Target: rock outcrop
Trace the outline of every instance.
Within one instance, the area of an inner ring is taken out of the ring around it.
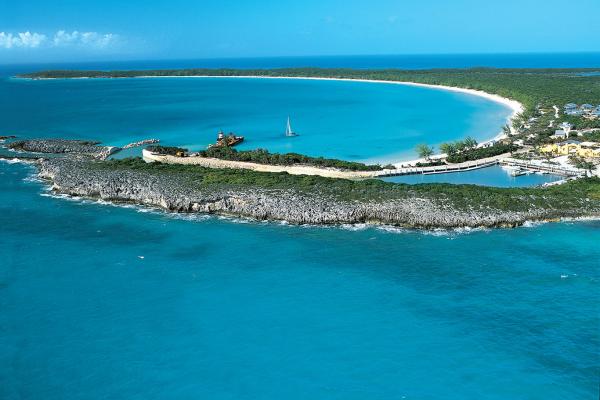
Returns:
[[[529,220],[543,220],[567,217],[600,216],[600,202],[596,202],[585,208],[575,205],[571,208],[532,207],[524,211],[509,211],[485,207],[471,207],[467,209],[459,209],[444,199],[409,191],[402,198],[381,200],[343,200],[332,195],[291,189],[273,189],[250,186],[235,189],[216,186],[191,185],[187,179],[177,174],[157,173],[151,169],[126,169],[94,168],[90,161],[65,159],[49,159],[39,161],[40,176],[53,182],[53,190],[65,194],[103,199],[107,201],[126,202],[158,207],[175,212],[199,212],[248,217],[261,220],[282,220],[296,224],[340,224],[367,223],[386,224],[418,228],[437,228],[518,226]]]
[[[29,139],[27,140],[20,140],[9,143],[7,147],[16,150],[28,152],[56,154],[74,154],[88,156],[98,159],[105,159],[120,149],[119,147],[107,146],[98,146],[99,142],[94,142],[78,140],[52,139]]]

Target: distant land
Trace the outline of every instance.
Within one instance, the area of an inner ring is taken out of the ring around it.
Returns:
[[[217,69],[197,68],[175,69],[123,70],[100,71],[96,70],[49,70],[17,74],[18,77],[36,79],[63,78],[113,78],[187,76],[255,76],[278,77],[310,77],[360,79],[411,82],[435,85],[442,85],[479,90],[516,100],[525,105],[524,117],[533,113],[536,106],[542,107],[570,103],[600,103],[600,75],[594,74],[599,68],[545,68],[541,69],[515,68],[508,69],[490,68],[407,70],[392,69],[372,70],[365,70],[345,68],[291,68],[269,69]]]
[[[414,54],[392,55],[359,55],[248,57],[181,59],[153,59],[118,61],[100,61],[54,62],[30,64],[12,64],[0,65],[0,70],[24,72],[45,69],[99,69],[103,70],[128,69],[158,69],[209,68],[262,69],[308,67],[367,69],[412,69],[465,68],[481,67],[500,68],[591,68],[600,69],[600,52],[572,52],[570,53],[509,53],[487,54]]]

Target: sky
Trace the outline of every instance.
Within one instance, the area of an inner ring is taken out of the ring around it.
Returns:
[[[580,0],[574,3],[555,0],[368,0],[304,0],[300,1],[280,0],[195,1],[189,0],[105,0],[101,1],[63,0],[40,0],[14,1],[4,0],[0,10],[0,63],[5,64],[29,62],[154,59],[173,59],[326,55],[413,54],[556,52],[600,52],[600,0]]]

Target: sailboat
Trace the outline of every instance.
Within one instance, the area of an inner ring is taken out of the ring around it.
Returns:
[[[287,122],[285,136],[287,137],[291,137],[296,136],[298,135],[292,130],[290,121],[290,117],[288,115]]]

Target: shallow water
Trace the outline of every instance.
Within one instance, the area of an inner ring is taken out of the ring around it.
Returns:
[[[511,176],[507,171],[498,166],[484,168],[475,170],[456,173],[436,174],[422,175],[408,175],[385,178],[384,180],[390,182],[413,184],[432,183],[471,184],[483,186],[506,187],[524,187],[537,186],[563,179],[559,176],[547,174],[543,175],[539,175],[534,173],[515,177]]]
[[[0,398],[89,399],[120,398],[136,399],[195,398],[378,399],[401,398],[438,399],[588,399],[597,397],[599,322],[599,222],[547,224],[515,229],[423,233],[387,228],[350,227],[320,228],[186,216],[48,197],[43,185],[31,178],[32,167],[0,162],[0,303]]]
[[[196,151],[215,141],[218,129],[246,136],[246,141],[240,148],[265,148],[274,152],[296,152],[312,155],[364,161],[394,161],[415,157],[414,148],[418,143],[438,144],[470,135],[481,141],[497,136],[511,112],[506,106],[476,96],[434,89],[377,83],[278,79],[152,78],[133,79],[67,80],[33,81],[18,79],[0,79],[0,90],[7,95],[0,97],[4,117],[0,121],[0,132],[26,137],[49,136],[100,140],[109,145],[121,145],[147,138],[159,138],[167,145],[181,145]],[[290,138],[284,135],[288,115],[298,136]]]

